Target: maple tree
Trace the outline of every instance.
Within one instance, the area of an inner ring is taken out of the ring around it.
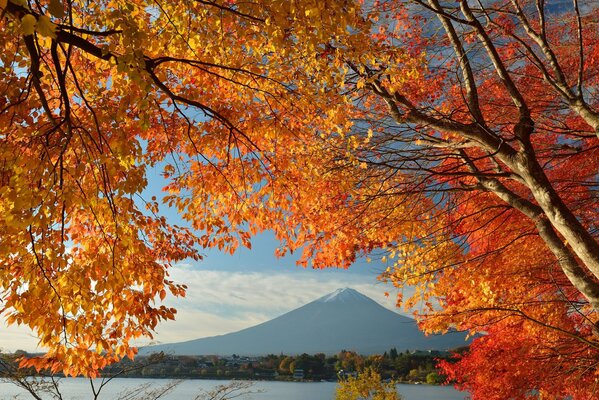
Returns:
[[[597,201],[596,192],[598,131],[596,4],[574,2],[571,6],[541,1],[514,1],[472,5],[464,0],[451,5],[433,1],[415,1],[412,8],[393,2],[379,4],[393,16],[402,15],[402,30],[388,41],[428,58],[416,77],[398,82],[386,64],[378,61],[354,66],[356,85],[363,85],[371,102],[367,107],[375,134],[356,153],[360,162],[368,163],[367,173],[390,178],[401,172],[410,174],[412,180],[379,194],[385,196],[414,191],[428,191],[438,206],[431,214],[435,223],[418,242],[398,240],[388,247],[396,254],[382,278],[401,288],[412,283],[417,289],[416,295],[404,302],[408,307],[420,304],[419,316],[423,330],[438,332],[454,328],[484,333],[456,363],[442,363],[445,372],[476,399],[524,398],[536,395],[585,399],[596,396],[599,365],[597,238]],[[438,254],[439,246],[451,246],[453,250]]]
[[[129,339],[150,334],[160,319],[172,318],[175,311],[154,305],[154,298],[182,294],[185,288],[168,279],[168,265],[189,257],[199,257],[198,248],[209,246],[232,252],[240,245],[251,246],[250,236],[270,228],[281,243],[278,255],[301,250],[300,265],[348,267],[358,256],[380,251],[388,267],[381,277],[399,287],[415,286],[416,295],[397,301],[409,307],[422,305],[418,315],[424,330],[439,331],[455,328],[485,333],[457,363],[444,363],[445,372],[479,398],[567,393],[585,399],[595,388],[598,353],[599,268],[596,221],[598,35],[594,3],[574,1],[571,6],[541,0],[446,4],[433,0],[356,2],[341,0],[315,1],[195,1],[166,3],[145,1],[43,1],[2,1],[1,137],[1,240],[3,311],[9,321],[33,327],[49,353],[24,364],[94,375],[99,368],[133,351]],[[194,230],[169,225],[160,215],[158,200],[140,200],[147,167],[162,168],[167,181],[165,203],[178,209]]]
[[[427,59],[413,74],[376,57],[349,63],[355,87],[361,89],[355,102],[362,107],[364,121],[353,130],[359,144],[353,153],[359,163],[367,164],[364,173],[395,184],[372,189],[371,199],[426,191],[437,206],[427,212],[428,230],[415,241],[402,236],[384,244],[392,260],[381,278],[392,282],[399,288],[414,284],[417,293],[409,299],[398,299],[408,307],[421,305],[417,313],[423,330],[440,332],[455,328],[484,333],[456,363],[441,363],[447,374],[477,399],[524,398],[537,395],[586,399],[596,396],[599,362],[597,241],[596,237],[597,211],[596,185],[597,169],[597,54],[596,4],[574,2],[572,6],[540,1],[514,1],[471,4],[465,1],[447,4],[434,1],[412,1],[410,6],[397,2],[376,2],[380,13],[374,25],[385,28],[372,35],[389,44],[407,50],[411,59]],[[409,174],[411,179],[396,180],[398,174]],[[372,131],[360,129],[365,123]]]

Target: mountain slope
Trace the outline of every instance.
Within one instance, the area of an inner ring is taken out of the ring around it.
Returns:
[[[465,333],[451,333],[441,336],[426,336],[419,331],[414,320],[388,310],[371,299],[352,289],[341,289],[269,321],[234,333],[182,342],[148,347],[140,350],[142,354],[161,351],[172,354],[185,355],[229,355],[233,354],[244,355],[288,354],[315,353],[321,352],[329,354],[336,353],[342,350],[353,350],[363,354],[381,353],[394,347],[401,351],[406,350],[445,350],[466,345]]]

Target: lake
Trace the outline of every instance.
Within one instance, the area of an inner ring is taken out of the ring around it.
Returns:
[[[288,382],[256,381],[251,390],[261,390],[262,392],[239,397],[238,400],[333,400],[336,383],[332,382]],[[425,385],[410,385],[400,384],[397,391],[402,394],[404,400],[463,400],[466,395],[450,387],[445,387]],[[114,400],[119,398],[119,394],[129,389],[133,389],[141,385],[150,385],[157,387],[171,381],[166,379],[149,379],[122,378],[113,380],[102,390],[99,400]],[[226,385],[227,381],[208,380],[183,380],[172,392],[159,399],[164,400],[192,400],[202,390],[208,390],[222,384]],[[83,378],[68,378],[60,380],[60,386],[65,400],[89,400],[91,391],[89,381]],[[15,399],[25,400],[33,398],[23,390],[11,383],[0,381],[0,400]]]

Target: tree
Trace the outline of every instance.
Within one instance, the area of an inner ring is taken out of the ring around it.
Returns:
[[[58,386],[58,380],[53,377],[45,380],[43,379],[32,379],[25,369],[19,369],[15,361],[16,357],[14,355],[0,354],[0,380],[11,382],[31,395],[36,400],[42,400],[42,396],[46,397],[49,396],[54,399],[61,399],[60,395],[56,393],[56,389]]]
[[[305,353],[295,357],[294,361],[289,365],[289,369],[292,374],[298,369],[303,370],[306,378],[311,379],[321,376],[324,372],[325,367],[324,360],[324,354],[320,353],[315,355],[309,355]]]
[[[343,1],[330,1],[327,5],[340,12],[326,16],[323,4],[262,1],[250,4],[225,1],[160,2],[148,1],[39,1],[0,1],[1,15],[0,130],[0,241],[2,312],[9,323],[25,324],[35,331],[48,354],[22,363],[71,375],[94,375],[104,366],[136,351],[128,344],[133,337],[150,336],[159,321],[173,318],[176,311],[154,303],[168,295],[183,296],[186,287],[168,279],[168,266],[188,258],[198,259],[200,249],[208,245],[232,252],[240,243],[248,247],[250,234],[273,225],[264,212],[256,212],[260,203],[286,201],[287,184],[308,165],[298,164],[295,170],[285,169],[299,157],[298,148],[305,154],[318,149],[296,133],[297,115],[311,116],[305,124],[341,130],[334,107],[304,97],[314,68],[293,68],[287,59],[312,58],[322,37],[344,33],[358,9]],[[196,231],[171,225],[159,213],[158,198],[142,199],[148,167],[159,167],[168,181],[166,203],[178,207]],[[274,189],[268,186],[248,200],[253,188],[278,169],[290,175]],[[286,152],[281,149],[288,137],[296,144]],[[272,157],[274,148],[283,156],[280,162]],[[249,223],[249,216],[256,216],[260,223]]]
[[[598,167],[597,55],[599,49],[594,2],[555,3],[532,1],[441,3],[435,0],[355,2],[343,0],[313,1],[196,1],[167,4],[140,1],[72,2],[37,2],[29,7],[17,0],[3,3],[1,99],[2,221],[0,227],[4,312],[10,322],[24,323],[35,329],[50,353],[32,364],[88,374],[130,351],[129,338],[150,334],[160,319],[172,318],[175,311],[153,306],[153,299],[185,290],[167,279],[168,265],[187,257],[198,257],[198,245],[233,251],[261,230],[272,229],[281,243],[278,254],[301,250],[300,265],[348,267],[358,256],[374,254],[389,266],[380,279],[417,287],[414,297],[397,301],[408,307],[421,303],[419,317],[423,330],[440,332],[455,328],[486,333],[458,362],[443,364],[447,374],[480,398],[488,398],[494,384],[523,396],[532,390],[555,395],[570,393],[577,398],[592,397],[599,350],[597,327],[599,305],[596,174]],[[134,199],[145,188],[144,170],[157,166],[164,169],[166,204],[178,208],[195,231],[169,225],[158,213],[158,200],[148,200],[145,214]],[[483,379],[482,365],[496,371],[493,382]],[[506,338],[517,339],[517,346],[500,353]]]
[[[426,376],[426,383],[429,384],[440,384],[444,382],[444,378],[440,376],[437,372],[434,371],[429,373]]]
[[[382,382],[381,377],[374,369],[368,368],[363,371],[356,377],[349,377],[339,382],[339,384],[336,390],[335,399],[340,400],[400,400],[402,397],[397,393],[396,382]]]
[[[278,369],[282,374],[286,374],[293,373],[292,369],[291,371],[291,366],[295,361],[294,357],[286,356],[281,360],[279,364]]]
[[[346,371],[358,371],[363,369],[364,359],[360,355],[353,351],[349,351],[343,350],[338,355],[338,363],[340,367],[337,369],[342,369]]]
[[[426,234],[415,241],[402,237],[384,243],[393,260],[382,277],[401,288],[406,284],[417,285],[417,295],[404,302],[408,307],[422,302],[420,318],[424,330],[441,332],[453,328],[485,333],[457,363],[442,363],[445,370],[476,398],[526,397],[533,390],[549,396],[570,396],[583,399],[596,396],[596,372],[599,358],[597,236],[597,139],[598,129],[596,4],[575,2],[568,7],[542,2],[514,1],[472,5],[465,1],[449,4],[433,1],[413,1],[411,6],[397,2],[378,3],[388,14],[376,21],[384,42],[409,50],[408,59],[427,59],[409,79],[401,67],[377,58],[350,63],[354,87],[365,89],[358,92],[365,116],[354,130],[357,162],[366,166],[365,173],[391,183],[372,188],[371,198],[389,198],[411,192],[427,192],[436,205],[421,218],[432,222]],[[412,180],[396,180],[396,174],[410,174]],[[384,229],[392,220],[379,222]]]

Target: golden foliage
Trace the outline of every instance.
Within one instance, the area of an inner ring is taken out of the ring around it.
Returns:
[[[396,382],[392,381],[388,382],[383,382],[379,373],[371,368],[367,368],[356,376],[350,376],[340,381],[336,390],[335,400],[400,400],[403,398],[397,393]]]

